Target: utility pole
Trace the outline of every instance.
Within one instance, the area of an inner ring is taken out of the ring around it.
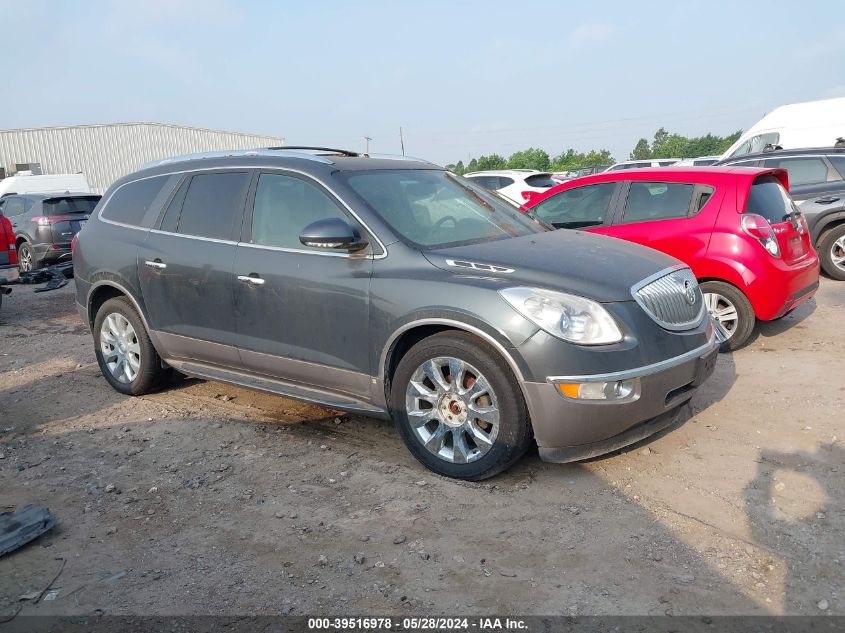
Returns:
[[[374,139],[368,136],[364,136],[365,150],[364,154],[369,155],[369,142]]]
[[[399,132],[400,138],[400,142],[402,154],[403,156],[405,155],[405,151],[403,135],[402,127],[400,125]]]

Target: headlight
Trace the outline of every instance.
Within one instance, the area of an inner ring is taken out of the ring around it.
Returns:
[[[622,340],[622,334],[612,316],[597,302],[578,296],[539,288],[515,287],[499,290],[500,295],[521,314],[553,336],[571,342],[584,345],[594,345],[615,343]]]

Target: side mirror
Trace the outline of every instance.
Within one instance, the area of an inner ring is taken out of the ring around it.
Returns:
[[[344,249],[350,251],[357,251],[366,247],[368,242],[360,237],[357,231],[344,220],[337,218],[331,218],[314,222],[303,229],[300,235],[300,242],[306,246],[329,249]]]

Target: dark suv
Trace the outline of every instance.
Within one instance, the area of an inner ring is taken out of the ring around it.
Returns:
[[[20,270],[25,272],[37,269],[43,266],[71,260],[71,242],[73,237],[83,226],[100,199],[99,195],[87,193],[66,193],[11,194],[0,198],[0,214],[5,215],[10,221],[14,232]]]
[[[812,242],[818,252],[822,269],[831,277],[838,280],[845,280],[845,148],[827,148],[788,150],[775,150],[722,161],[719,165],[778,167],[786,169],[789,176],[789,192],[808,222]]]
[[[139,395],[165,383],[174,369],[190,375],[241,385],[376,417],[393,418],[411,453],[432,470],[456,478],[481,479],[504,469],[524,452],[534,435],[544,460],[569,461],[595,456],[639,440],[674,422],[676,413],[714,369],[717,341],[691,270],[657,251],[614,239],[572,231],[553,231],[478,186],[424,161],[359,156],[351,152],[287,148],[169,160],[121,179],[109,189],[76,244],[74,258],[80,315],[93,331],[97,359],[107,381],[122,394]]]

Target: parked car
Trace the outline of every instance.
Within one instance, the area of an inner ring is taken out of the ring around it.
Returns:
[[[534,194],[543,192],[558,183],[552,178],[550,173],[531,170],[517,169],[513,170],[497,170],[474,172],[467,173],[463,176],[488,190],[495,191],[504,196],[518,205],[525,203]]]
[[[601,165],[599,166],[589,166],[562,172],[551,173],[552,178],[559,183],[568,181],[572,179],[606,171],[611,166],[605,165]]]
[[[0,199],[0,212],[10,220],[14,233],[20,270],[24,272],[38,269],[39,267],[71,260],[70,242],[73,237],[84,225],[100,199],[100,195],[85,193],[65,193],[61,194],[41,193],[39,194],[9,195]]]
[[[646,245],[676,257],[689,265],[698,280],[725,352],[743,345],[752,332],[756,321],[778,319],[812,296],[818,288],[819,262],[811,243],[807,222],[787,194],[787,173],[780,169],[744,169],[725,167],[667,168],[595,175],[561,184],[526,206],[533,215],[557,228],[582,229]]]
[[[665,159],[631,160],[620,162],[610,166],[604,171],[609,172],[624,170],[645,168],[654,167],[664,167],[672,165],[682,159],[676,158],[667,158]]]
[[[719,156],[700,156],[702,157],[690,158],[683,158],[672,165],[676,167],[687,166],[711,166],[718,162],[720,158]]]
[[[832,278],[841,281],[845,280],[845,147],[839,148],[823,148],[792,150],[779,150],[749,155],[724,161],[720,164],[750,167],[782,168],[788,171],[790,193],[809,224],[811,241],[818,252],[822,269]]]
[[[8,177],[0,180],[0,198],[13,194],[44,193],[51,193],[68,191],[85,192],[92,192],[89,184],[84,174],[58,174],[18,175]]]
[[[19,278],[19,274],[15,241],[14,234],[10,221],[0,212],[0,306],[2,306],[3,296],[11,292],[10,285],[17,282]]]
[[[596,235],[553,231],[471,182],[424,161],[362,157],[351,151],[284,149],[229,153],[219,158],[171,160],[130,175],[112,185],[85,230],[78,234],[74,255],[78,307],[83,320],[93,331],[96,357],[106,381],[121,394],[141,395],[165,383],[172,368],[190,375],[241,385],[376,417],[393,418],[405,443],[420,462],[442,475],[479,480],[507,468],[527,449],[533,433],[543,459],[561,462],[595,456],[639,440],[671,424],[677,411],[713,370],[717,342],[694,277],[685,265],[657,251]]]
[[[773,149],[794,149],[825,146],[832,147],[840,138],[845,137],[845,97],[784,105],[774,109],[743,133],[737,141],[721,155],[721,159],[737,158],[764,151],[767,147]]]

